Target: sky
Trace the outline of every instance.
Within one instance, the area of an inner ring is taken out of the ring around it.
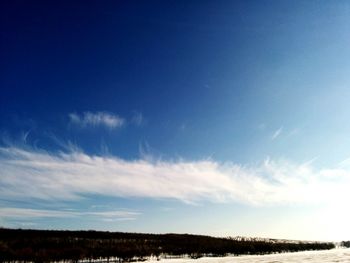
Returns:
[[[6,1],[0,4],[0,227],[54,229],[86,229],[154,233],[188,233],[218,236],[244,236],[333,241],[350,239],[348,203],[350,182],[350,1],[83,1]]]

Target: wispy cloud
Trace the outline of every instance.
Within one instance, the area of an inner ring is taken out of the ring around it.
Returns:
[[[282,126],[274,132],[271,137],[272,140],[274,140],[279,137],[282,132],[283,128]]]
[[[137,126],[142,126],[145,122],[145,120],[143,114],[140,112],[135,111],[134,113],[133,111],[133,115],[131,119],[131,123],[132,123]]]
[[[340,162],[339,163],[338,165],[343,168],[350,167],[350,158],[347,158],[345,159]]]
[[[181,160],[175,161],[145,160],[141,159],[130,161],[111,156],[99,156],[89,155],[81,151],[74,150],[70,152],[53,154],[43,151],[13,147],[0,147],[0,197],[9,200],[20,200],[34,198],[48,200],[78,200],[87,194],[101,195],[115,197],[169,198],[191,203],[206,200],[213,202],[232,202],[247,203],[257,205],[268,205],[286,203],[315,203],[349,199],[350,171],[340,167],[318,170],[312,167],[312,163],[295,164],[287,161],[279,161],[267,160],[259,165],[247,166],[230,163],[221,163],[211,160],[187,161]]]
[[[301,133],[301,130],[299,128],[295,128],[291,130],[288,134],[288,136],[293,136],[297,135]]]
[[[6,207],[2,207],[0,210],[0,218],[20,219],[41,218],[66,218],[83,217],[81,216],[88,217],[94,217],[99,218],[105,220],[132,220],[136,218],[141,213],[132,211],[112,211],[92,212],[68,210],[56,210],[34,209],[26,208]]]
[[[125,124],[125,120],[117,115],[111,113],[103,112],[84,112],[83,114],[71,113],[68,115],[71,122],[72,123],[81,127],[86,127],[91,126],[95,127],[99,126],[103,126],[108,128],[112,128],[112,129],[121,127]]]

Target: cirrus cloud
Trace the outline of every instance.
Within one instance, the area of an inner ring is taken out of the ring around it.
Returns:
[[[121,127],[125,124],[125,120],[117,115],[111,113],[105,112],[91,112],[87,111],[89,112],[84,112],[83,114],[71,113],[68,115],[71,122],[72,123],[81,127],[86,127],[91,126],[93,127],[102,126],[113,129]]]
[[[89,211],[61,210],[34,209],[28,208],[4,207],[0,207],[0,218],[20,219],[39,218],[64,218],[83,217],[81,216],[93,218],[95,217],[100,218],[104,220],[116,220],[120,221],[125,220],[134,220],[140,214],[139,212],[131,211],[118,210],[93,212]]]
[[[276,139],[281,135],[283,128],[282,126],[274,132],[271,137],[271,140],[275,140]]]
[[[194,203],[207,200],[213,202],[235,202],[256,205],[270,205],[290,203],[319,203],[340,200],[347,200],[350,196],[347,185],[350,185],[350,171],[342,167],[326,169],[316,169],[312,167],[312,162],[301,164],[296,164],[286,161],[279,161],[267,160],[258,165],[246,166],[230,163],[222,163],[211,160],[188,161],[180,160],[176,161],[148,160],[139,159],[135,160],[124,160],[115,156],[102,156],[90,155],[75,149],[69,152],[49,153],[42,150],[27,149],[10,146],[0,148],[0,197],[9,200],[18,200],[31,198],[47,200],[78,200],[87,194],[127,198],[131,197],[176,199],[188,203]]]

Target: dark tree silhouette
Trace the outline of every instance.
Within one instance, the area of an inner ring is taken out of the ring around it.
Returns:
[[[58,261],[77,262],[82,259],[91,261],[99,259],[104,259],[108,262],[113,261],[123,262],[133,260],[143,260],[149,256],[159,257],[160,255],[177,256],[189,256],[193,258],[198,258],[204,256],[214,256],[274,253],[307,250],[318,250],[335,248],[333,243],[310,242],[296,242],[288,241],[247,238],[216,238],[208,236],[181,234],[147,234],[112,232],[90,231],[70,231],[36,230],[6,229],[0,229],[0,262],[12,262],[16,261],[40,263]]]

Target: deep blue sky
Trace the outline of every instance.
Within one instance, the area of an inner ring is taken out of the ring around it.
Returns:
[[[1,163],[7,167],[0,177],[0,188],[10,190],[1,196],[0,223],[6,226],[27,225],[40,228],[95,228],[111,230],[162,232],[191,232],[220,235],[233,235],[237,234],[314,239],[337,239],[341,233],[319,234],[319,228],[326,228],[324,221],[307,233],[284,230],[293,222],[299,222],[299,229],[328,209],[323,200],[299,200],[293,190],[286,196],[279,196],[287,191],[270,182],[276,180],[289,189],[297,189],[294,179],[311,186],[306,189],[312,197],[325,190],[329,180],[337,186],[329,189],[329,196],[338,191],[345,179],[325,179],[325,173],[347,175],[350,140],[349,104],[350,36],[350,5],[347,1],[57,1],[2,1],[0,8],[0,128],[2,143]],[[84,159],[71,157],[78,151],[87,158],[97,156],[123,161],[128,165],[144,160],[151,166],[141,172],[155,176],[139,183],[150,187],[146,192],[113,181],[122,173],[119,166],[108,169],[110,163],[92,163],[92,167],[100,167],[101,179],[112,180],[115,187],[128,190],[116,196],[102,187],[98,192],[74,182],[70,187],[63,183],[62,187],[72,189],[66,196],[51,199],[46,196],[34,196],[31,192],[19,194],[21,177],[14,172],[13,161],[24,161],[23,170],[43,180],[27,182],[39,187],[56,184],[62,173],[70,177],[78,176],[74,170]],[[164,177],[182,174],[184,165],[191,163],[203,172],[202,160],[217,164],[210,175],[201,174],[198,178],[189,170],[190,184],[216,178],[222,172],[229,178],[239,175],[236,183],[224,190],[209,183],[203,188],[198,186],[199,194],[194,196],[186,189],[173,195],[165,193],[182,187],[187,175],[155,187],[152,180],[163,182]],[[113,206],[107,209],[124,209],[137,213],[136,218],[122,218],[123,224],[115,223],[108,225],[79,218],[106,204]],[[66,158],[56,156],[67,153],[76,165],[63,172],[51,163],[54,176],[45,178],[46,172],[37,167],[38,152],[45,153],[47,158],[55,157],[67,167]],[[39,209],[64,209],[79,209],[79,215],[42,216]],[[7,208],[36,214],[31,218],[4,216]],[[242,182],[253,186],[254,197],[247,193],[237,197]],[[24,149],[32,157],[15,155],[13,149]],[[160,190],[159,197],[148,193],[152,186]],[[254,224],[262,227],[250,228],[244,224],[248,218]],[[71,193],[86,197],[82,200],[69,197]],[[199,216],[208,218],[199,225],[195,222]],[[262,178],[269,186],[254,185]],[[109,116],[113,123],[106,121]]]

